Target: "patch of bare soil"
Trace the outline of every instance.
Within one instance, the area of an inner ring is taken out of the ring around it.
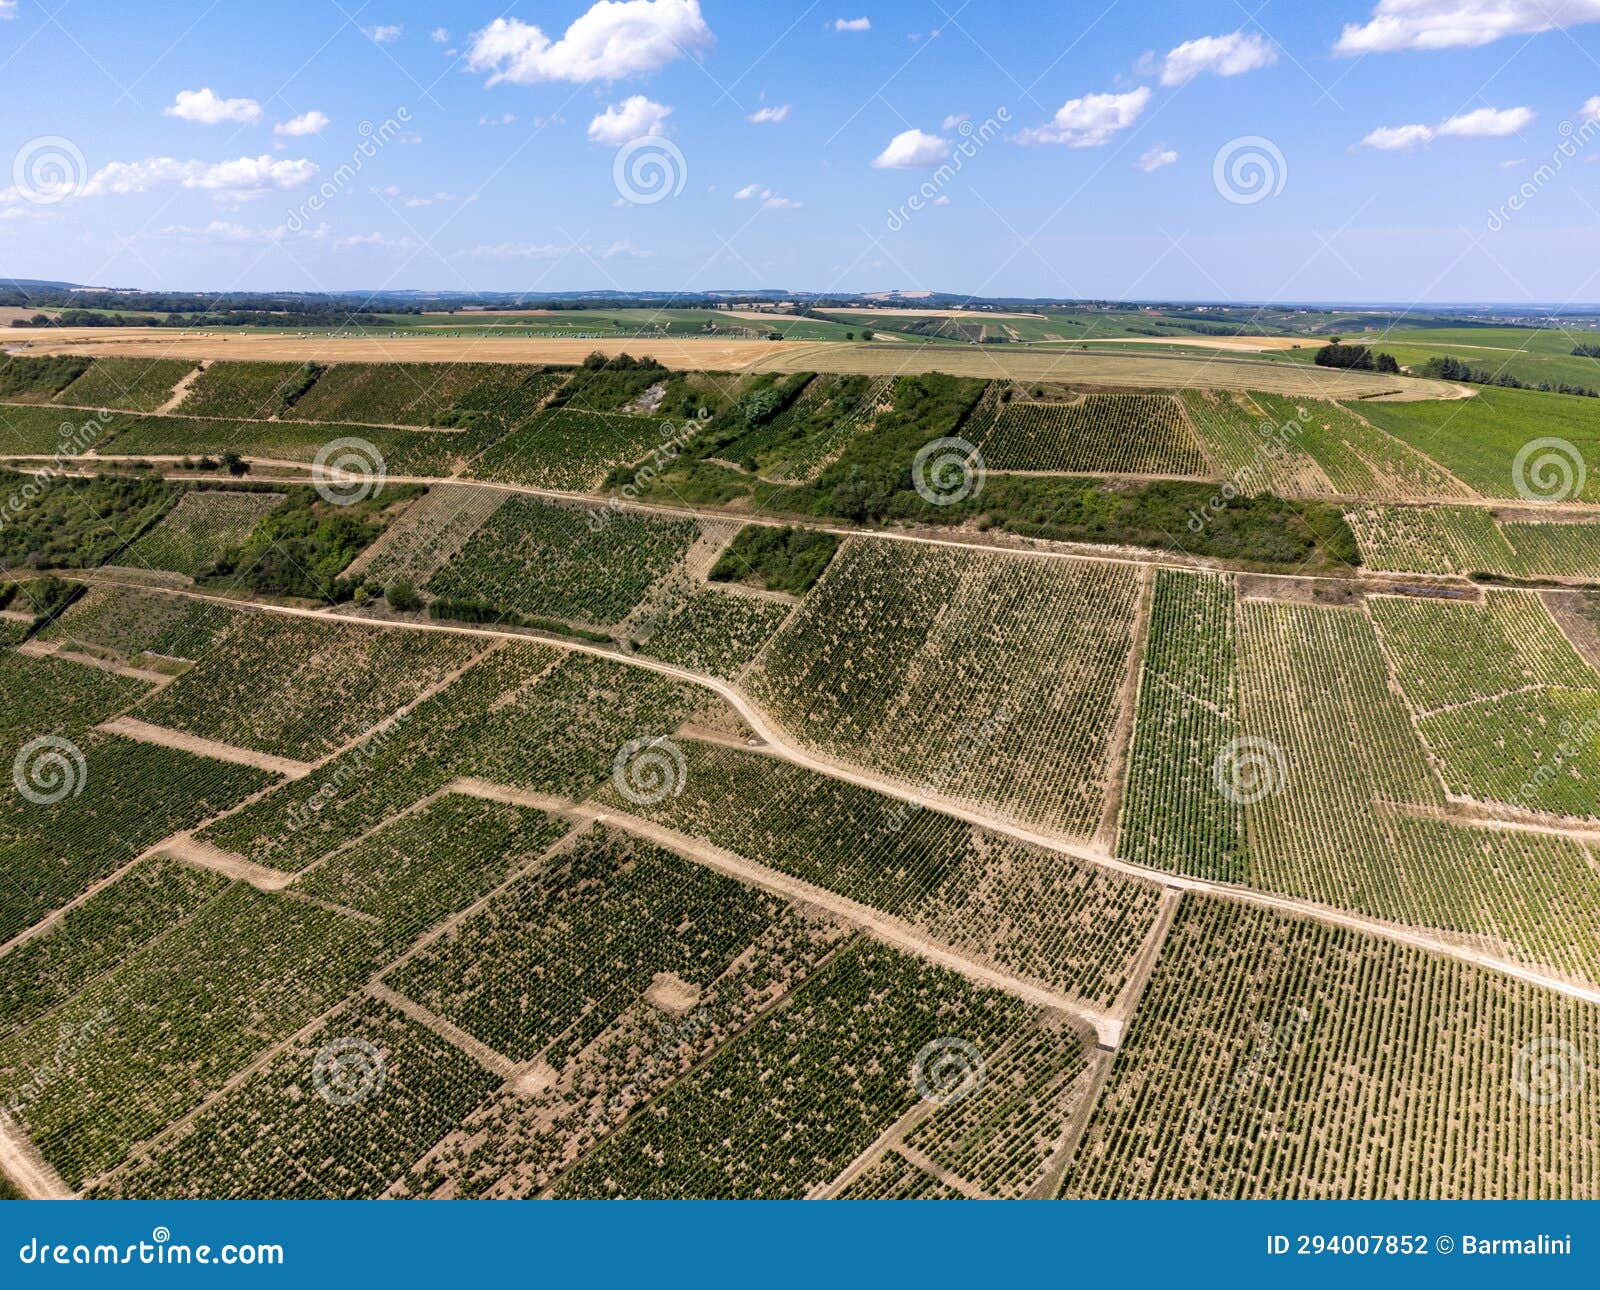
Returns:
[[[311,773],[313,768],[311,764],[222,743],[125,716],[101,724],[97,729],[146,743],[157,744],[231,763],[253,767],[293,778],[300,778]]]
[[[701,990],[670,972],[656,973],[643,998],[653,1006],[673,1016],[684,1016],[700,1003]]]
[[[1365,590],[1359,582],[1317,578],[1299,578],[1241,574],[1237,576],[1239,594],[1242,599],[1353,607],[1361,605]]]

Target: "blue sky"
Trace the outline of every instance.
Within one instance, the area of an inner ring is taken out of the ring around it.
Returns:
[[[1305,301],[1600,302],[1600,0],[1345,0],[1341,3],[939,3],[761,4],[728,0],[553,0],[495,5],[323,0],[266,5],[0,0],[0,165],[0,274],[157,289],[690,290],[761,287],[850,291],[921,288],[985,295]]]

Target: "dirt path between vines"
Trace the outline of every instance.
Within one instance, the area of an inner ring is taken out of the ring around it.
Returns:
[[[76,1199],[76,1195],[60,1176],[44,1159],[26,1133],[7,1112],[0,1110],[0,1168],[26,1198],[53,1200]]]
[[[300,779],[313,772],[313,764],[260,752],[159,726],[128,716],[122,716],[100,724],[95,729],[146,743],[164,746],[232,764],[247,766],[282,775],[290,779]]]
[[[1447,937],[1306,900],[1221,881],[1197,878],[1150,868],[1118,858],[1084,841],[1031,829],[875,773],[809,752],[780,729],[734,684],[643,656],[625,654],[616,649],[559,637],[534,636],[504,629],[430,622],[389,622],[336,612],[254,603],[258,611],[319,620],[362,624],[385,630],[446,633],[490,639],[530,642],[572,653],[583,653],[657,673],[715,693],[725,700],[769,747],[760,751],[829,777],[861,786],[896,800],[934,809],[994,832],[1143,881],[1254,905],[1294,917],[1308,918],[1467,962],[1584,1001],[1600,1004],[1600,989],[1532,968]],[[236,606],[228,597],[171,589],[163,593]],[[1069,1011],[1084,1011],[1075,1004]]]

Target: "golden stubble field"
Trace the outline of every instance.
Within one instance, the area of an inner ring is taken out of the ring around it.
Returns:
[[[7,340],[7,352],[40,355],[70,353],[112,357],[131,357],[336,362],[483,362],[577,364],[591,353],[648,355],[674,370],[819,372],[889,376],[942,372],[957,376],[1157,388],[1213,388],[1332,398],[1444,399],[1469,397],[1472,391],[1450,383],[1249,360],[1221,353],[1216,357],[1045,350],[1017,347],[677,338],[585,339],[527,337],[275,335],[137,328],[66,328]]]

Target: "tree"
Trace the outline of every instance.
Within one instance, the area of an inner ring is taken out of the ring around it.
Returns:
[[[385,590],[385,598],[390,608],[400,612],[409,612],[420,608],[421,603],[410,579],[400,577],[390,582]]]

